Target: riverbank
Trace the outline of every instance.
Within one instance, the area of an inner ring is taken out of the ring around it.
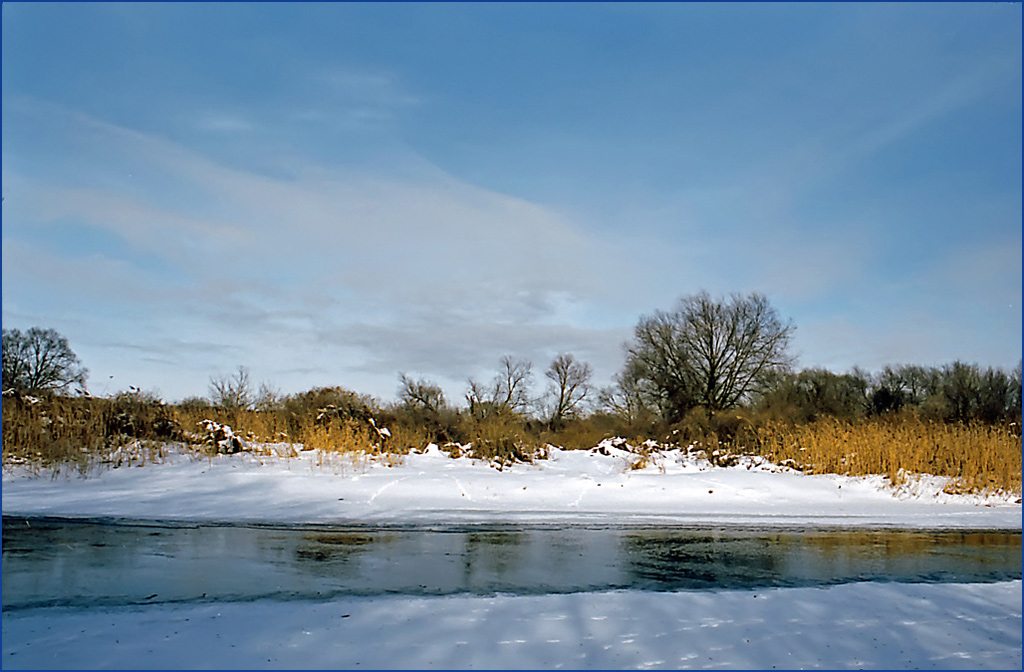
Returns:
[[[946,478],[909,475],[896,487],[884,476],[809,475],[753,457],[743,457],[732,467],[719,467],[681,451],[664,451],[640,462],[636,454],[605,443],[591,451],[551,450],[548,459],[498,469],[485,461],[450,457],[434,446],[396,461],[353,460],[350,456],[309,451],[283,456],[270,447],[263,453],[205,456],[171,451],[157,462],[103,470],[90,476],[34,474],[23,467],[6,467],[3,476],[3,511],[5,515],[126,518],[158,520],[300,523],[357,523],[380,524],[482,523],[735,524],[759,526],[837,526],[992,529],[1022,529],[1022,509],[1018,494],[965,495],[945,493]]]

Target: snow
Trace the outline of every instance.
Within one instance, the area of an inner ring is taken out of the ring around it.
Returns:
[[[614,524],[725,524],[1020,529],[1022,509],[1017,495],[956,496],[943,493],[945,479],[929,476],[919,477],[894,490],[882,476],[856,478],[831,475],[808,475],[748,456],[731,468],[718,467],[678,449],[655,454],[643,469],[631,469],[641,456],[605,442],[590,452],[550,449],[549,458],[499,469],[482,460],[450,457],[433,443],[422,453],[408,454],[399,464],[378,460],[353,460],[345,455],[293,450],[285,444],[266,447],[263,455],[248,452],[197,458],[174,452],[160,463],[104,470],[89,478],[32,476],[25,467],[10,467],[3,475],[3,514],[140,518],[161,520],[358,523],[427,523],[504,522],[543,523],[600,522]]]
[[[3,666],[30,668],[548,668],[1017,669],[1021,667],[1022,581],[986,584],[859,583],[819,588],[654,592],[622,591],[531,596],[349,597],[320,602],[244,602],[152,605],[98,609],[46,608],[3,612]],[[453,459],[435,445],[395,463],[297,451],[286,445],[266,446],[262,452],[198,457],[172,452],[156,463],[104,470],[89,477],[34,475],[23,465],[4,469],[3,514],[197,521],[452,524],[481,522],[649,524],[1021,529],[1020,495],[955,496],[943,493],[944,479],[924,475],[893,489],[884,478],[807,475],[751,457],[725,469],[678,450],[659,453],[642,469],[637,454],[606,442],[593,451],[550,450],[550,459],[501,468],[467,458]]]
[[[93,611],[53,609],[3,613],[3,654],[4,668],[201,668],[461,669],[484,668],[527,669],[581,668],[600,669],[815,669],[1021,669],[1021,581],[993,584],[850,584],[823,589],[801,588],[749,591],[653,593],[623,592],[527,596],[412,598],[397,596],[349,599],[322,603],[226,603]]]

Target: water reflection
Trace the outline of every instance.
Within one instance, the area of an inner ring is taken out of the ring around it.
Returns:
[[[3,517],[3,609],[48,605],[146,604],[156,602],[269,599],[328,599],[339,595],[497,593],[533,594],[621,589],[640,590],[709,589],[824,585],[854,581],[997,581],[1021,578],[1021,531],[944,532],[911,530],[765,530],[731,528],[466,526],[430,529],[373,527],[182,525]]]
[[[893,530],[814,530],[767,533],[750,530],[722,529],[705,535],[683,530],[670,530],[653,533],[627,534],[623,537],[628,569],[638,587],[657,590],[823,585],[860,581],[995,581],[1021,578],[1021,533]]]
[[[363,548],[377,541],[377,536],[370,534],[346,533],[319,533],[305,536],[295,549],[295,556],[298,561],[325,562],[335,562],[344,561],[354,554],[369,549]]]
[[[530,558],[530,549],[526,546],[529,542],[528,535],[522,532],[512,530],[508,531],[469,532],[459,553],[461,561],[463,579],[466,586],[492,586],[494,591],[515,591],[514,585],[523,582],[515,580],[519,571],[531,564],[534,559]]]
[[[642,588],[662,590],[725,587],[745,587],[751,585],[779,585],[783,581],[781,571],[788,548],[787,540],[777,537],[749,537],[724,534],[700,534],[684,531],[665,531],[645,534],[627,534],[622,542],[628,571]]]

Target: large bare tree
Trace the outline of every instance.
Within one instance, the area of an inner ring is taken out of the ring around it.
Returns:
[[[657,311],[654,315],[642,318],[636,328],[634,339],[627,347],[627,363],[655,394],[662,416],[669,420],[679,420],[690,408],[701,406],[712,412],[735,406],[758,389],[770,375],[790,368],[792,361],[787,350],[794,326],[780,319],[766,297],[758,293],[746,295],[734,294],[727,299],[714,299],[705,290],[696,294],[683,297],[672,312]]]
[[[25,392],[34,392],[44,390],[65,391],[75,384],[83,393],[88,372],[81,364],[79,358],[71,349],[67,339],[55,330],[33,327],[24,332],[17,329],[2,329],[2,381],[4,389],[12,388]]]
[[[589,363],[579,361],[571,354],[561,354],[550,365],[545,374],[552,382],[552,395],[553,401],[550,420],[551,426],[558,426],[566,419],[573,416],[578,410],[580,404],[587,396],[590,391],[590,383],[592,375],[592,369]]]

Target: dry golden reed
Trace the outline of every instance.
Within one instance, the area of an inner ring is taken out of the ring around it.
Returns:
[[[5,396],[3,400],[2,444],[4,465],[21,464],[37,470],[48,469],[57,473],[70,470],[85,474],[98,465],[144,464],[162,459],[166,444],[173,439],[171,429],[173,425],[163,406],[140,403],[130,399],[94,399],[53,396],[40,398]]]
[[[791,459],[811,473],[832,473],[856,476],[879,474],[887,476],[894,485],[900,484],[905,473],[928,474],[950,477],[949,492],[988,492],[1021,493],[1022,448],[1020,436],[1004,427],[978,424],[965,425],[925,421],[911,415],[894,418],[862,420],[854,423],[825,419],[802,425],[768,423],[758,428],[758,451],[776,463]]]
[[[321,465],[364,465],[370,460],[390,465],[401,464],[406,453],[422,450],[432,439],[429,429],[410,423],[392,423],[387,436],[375,428],[375,424],[347,417],[311,412],[232,410],[207,406],[171,406],[135,398],[92,399],[52,396],[39,400],[3,397],[3,464],[22,464],[37,470],[88,472],[95,467],[160,461],[168,443],[181,443],[199,453],[212,450],[201,441],[201,425],[206,419],[231,427],[251,451],[296,456],[299,450],[316,450]],[[832,473],[856,476],[879,474],[900,485],[906,474],[931,474],[951,478],[946,491],[1021,493],[1022,449],[1018,426],[943,423],[925,420],[910,413],[851,422],[825,418],[805,425],[747,418],[725,445],[716,440],[706,446],[727,449],[731,453],[758,453],[777,463],[791,460],[810,473]],[[589,449],[610,435],[590,418],[566,425],[559,432],[532,431],[514,417],[499,416],[464,421],[467,443],[459,451],[501,466],[545,457],[547,444]]]

